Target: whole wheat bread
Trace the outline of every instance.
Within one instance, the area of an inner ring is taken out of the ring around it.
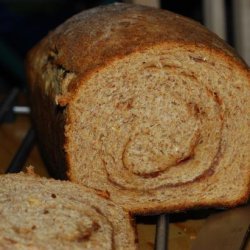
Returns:
[[[144,213],[181,210],[195,207],[226,206],[235,206],[248,200],[250,188],[250,75],[248,67],[229,45],[201,25],[191,20],[164,10],[126,4],[114,4],[81,12],[68,20],[46,36],[28,55],[27,70],[30,86],[33,115],[43,153],[52,174],[59,178],[67,178],[71,180],[105,192],[115,201],[134,213]]]
[[[0,250],[17,249],[76,249],[137,249],[134,228],[133,228],[129,214],[109,200],[98,195],[92,191],[79,185],[65,181],[58,181],[50,179],[42,178],[21,173],[17,174],[0,175]]]

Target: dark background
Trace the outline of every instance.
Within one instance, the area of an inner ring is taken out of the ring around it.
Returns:
[[[25,87],[25,79],[24,62],[27,51],[52,29],[64,21],[69,17],[81,11],[98,5],[112,3],[116,1],[77,0],[0,0],[0,93],[7,91],[14,86]],[[161,7],[192,18],[202,23],[203,23],[202,8],[202,1],[198,0],[190,0],[186,1],[182,0],[172,0],[168,1],[162,1]],[[231,11],[231,0],[225,0],[227,8],[227,23],[228,27],[227,41],[233,46],[233,41],[232,37],[233,32],[230,21],[232,20]]]

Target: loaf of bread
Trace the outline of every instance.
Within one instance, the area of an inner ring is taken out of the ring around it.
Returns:
[[[26,249],[54,249],[113,249],[137,249],[135,234],[129,215],[119,206],[88,189],[67,181],[60,181],[33,176],[21,173],[17,174],[0,175],[0,250]]]
[[[84,11],[72,17],[46,36],[28,55],[27,67],[34,121],[36,126],[42,151],[51,173],[58,178],[66,178],[104,192],[113,200],[134,213],[145,213],[174,211],[199,207],[230,207],[246,202],[249,196],[250,186],[250,76],[249,68],[232,48],[214,34],[196,22],[164,10],[119,3]]]

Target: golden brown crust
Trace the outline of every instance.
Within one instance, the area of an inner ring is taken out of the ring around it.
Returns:
[[[221,202],[221,200],[215,201],[213,203],[209,202],[204,202],[196,203],[198,202],[190,203],[185,203],[172,206],[168,204],[164,204],[156,206],[147,207],[147,209],[141,209],[141,207],[134,208],[134,206],[131,210],[131,213],[135,215],[145,215],[160,214],[164,213],[181,212],[186,210],[207,209],[211,208],[222,209],[226,209],[233,208],[240,205],[241,204],[243,205],[248,203],[250,192],[248,192],[242,197],[234,201],[226,202]]]
[[[49,33],[30,53],[30,58],[53,54],[55,57],[55,63],[80,76],[95,70],[109,63],[115,58],[120,58],[137,51],[141,51],[147,48],[164,43],[174,43],[185,46],[185,44],[193,44],[198,48],[207,48],[210,50],[218,50],[243,63],[239,58],[235,51],[217,36],[209,31],[198,23],[192,20],[178,15],[165,10],[160,10],[143,6],[139,6],[127,4],[116,3],[116,4],[95,8],[78,14],[69,19],[52,32]],[[68,86],[68,92],[71,92],[78,87],[79,80],[71,82]]]

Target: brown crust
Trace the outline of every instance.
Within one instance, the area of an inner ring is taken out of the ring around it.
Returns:
[[[197,47],[220,51],[225,54],[244,64],[235,51],[221,39],[216,35],[207,30],[205,27],[192,20],[167,11],[135,5],[117,3],[112,5],[103,6],[79,13],[66,21],[46,37],[30,52],[29,57],[45,54],[50,55],[51,53],[56,54],[55,64],[60,65],[69,71],[74,72],[80,76],[99,68],[102,65],[106,65],[114,58],[120,58],[137,51],[141,51],[147,48],[164,43],[189,44],[193,44]],[[69,86],[68,91],[70,92],[78,88],[79,81],[73,81]]]
[[[65,114],[65,109],[55,105],[49,96],[43,94],[43,92],[39,86],[36,88],[31,88],[30,90],[32,98],[31,101],[33,122],[35,126],[37,134],[37,138],[39,142],[40,150],[47,166],[49,166],[48,171],[49,169],[50,174],[57,179],[67,179],[66,172],[67,169],[66,164],[64,146],[65,139],[64,134],[64,126],[66,117]],[[54,132],[57,131],[57,133]]]
[[[137,207],[137,208],[134,207],[130,209],[131,214],[138,215],[149,215],[166,213],[177,212],[183,212],[184,210],[188,210],[193,209],[191,210],[202,209],[214,208],[221,209],[227,209],[235,207],[241,204],[243,205],[248,203],[249,199],[250,192],[248,191],[241,197],[236,200],[228,202],[223,202],[220,200],[216,200],[212,202],[192,202],[175,205],[167,204],[167,207],[164,203],[160,205],[152,205],[152,204],[145,209],[141,209],[141,207]]]

